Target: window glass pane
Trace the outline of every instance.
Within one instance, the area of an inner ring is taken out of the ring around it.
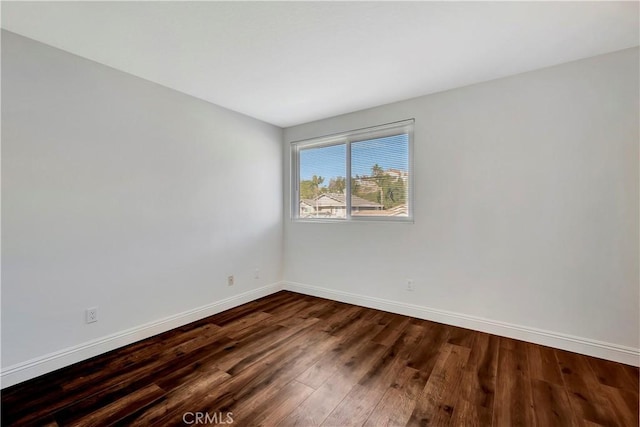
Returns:
[[[299,218],[346,218],[346,203],[345,199],[346,185],[346,144],[305,148],[299,150],[299,169],[300,173],[299,180]]]
[[[351,143],[351,216],[388,216],[408,217],[409,187],[409,134],[403,134],[355,142]]]
[[[292,173],[299,175],[292,177],[292,219],[362,219],[412,222],[413,216],[411,164],[411,159],[414,119],[401,121],[304,140],[292,142]]]

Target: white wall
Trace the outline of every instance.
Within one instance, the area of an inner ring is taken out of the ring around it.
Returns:
[[[573,338],[595,351],[601,343],[613,351],[629,352],[618,359],[637,364],[639,342],[638,227],[639,56],[636,48],[285,129],[285,279],[290,289],[403,310],[411,304],[428,309],[421,312],[438,319],[496,331],[521,337],[580,350],[580,346],[569,343]],[[307,138],[411,118],[415,121],[415,224],[379,223],[326,224],[294,223],[289,220],[289,142]],[[404,291],[406,277],[415,280],[415,292]],[[549,332],[563,343],[539,339]]]
[[[276,127],[5,31],[2,32],[2,360],[3,369],[171,316],[272,284],[281,280],[282,252],[282,130]],[[88,325],[84,323],[84,308],[98,306],[99,322]],[[73,357],[82,358],[117,345],[111,343]],[[228,288],[225,277],[236,275],[236,285]],[[254,279],[254,268],[260,268],[260,279]],[[60,365],[75,361],[68,358],[56,364]],[[55,363],[43,371],[57,367]]]

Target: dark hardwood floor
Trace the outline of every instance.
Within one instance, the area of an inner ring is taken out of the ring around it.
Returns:
[[[4,390],[2,394],[2,425],[77,426],[133,425],[152,426],[215,424],[282,426],[412,425],[497,426],[535,425],[540,426],[638,426],[638,368],[497,336],[289,292],[281,292]]]

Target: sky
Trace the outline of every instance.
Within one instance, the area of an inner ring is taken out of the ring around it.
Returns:
[[[377,163],[385,170],[392,168],[408,172],[408,134],[399,135],[351,143],[352,165],[352,175],[370,176],[372,166]],[[325,178],[323,185],[328,185],[330,178],[339,176],[344,177],[346,173],[346,144],[324,147],[300,149],[300,180],[309,180],[314,174]]]

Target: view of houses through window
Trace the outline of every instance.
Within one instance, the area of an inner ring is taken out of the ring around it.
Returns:
[[[343,219],[347,218],[347,198],[350,193],[350,217],[407,217],[409,213],[409,134],[402,133],[393,135],[321,146],[300,147],[298,154],[299,177],[298,182],[299,219],[322,218]],[[347,181],[347,169],[350,165],[350,176]],[[349,150],[351,158],[347,158]]]

